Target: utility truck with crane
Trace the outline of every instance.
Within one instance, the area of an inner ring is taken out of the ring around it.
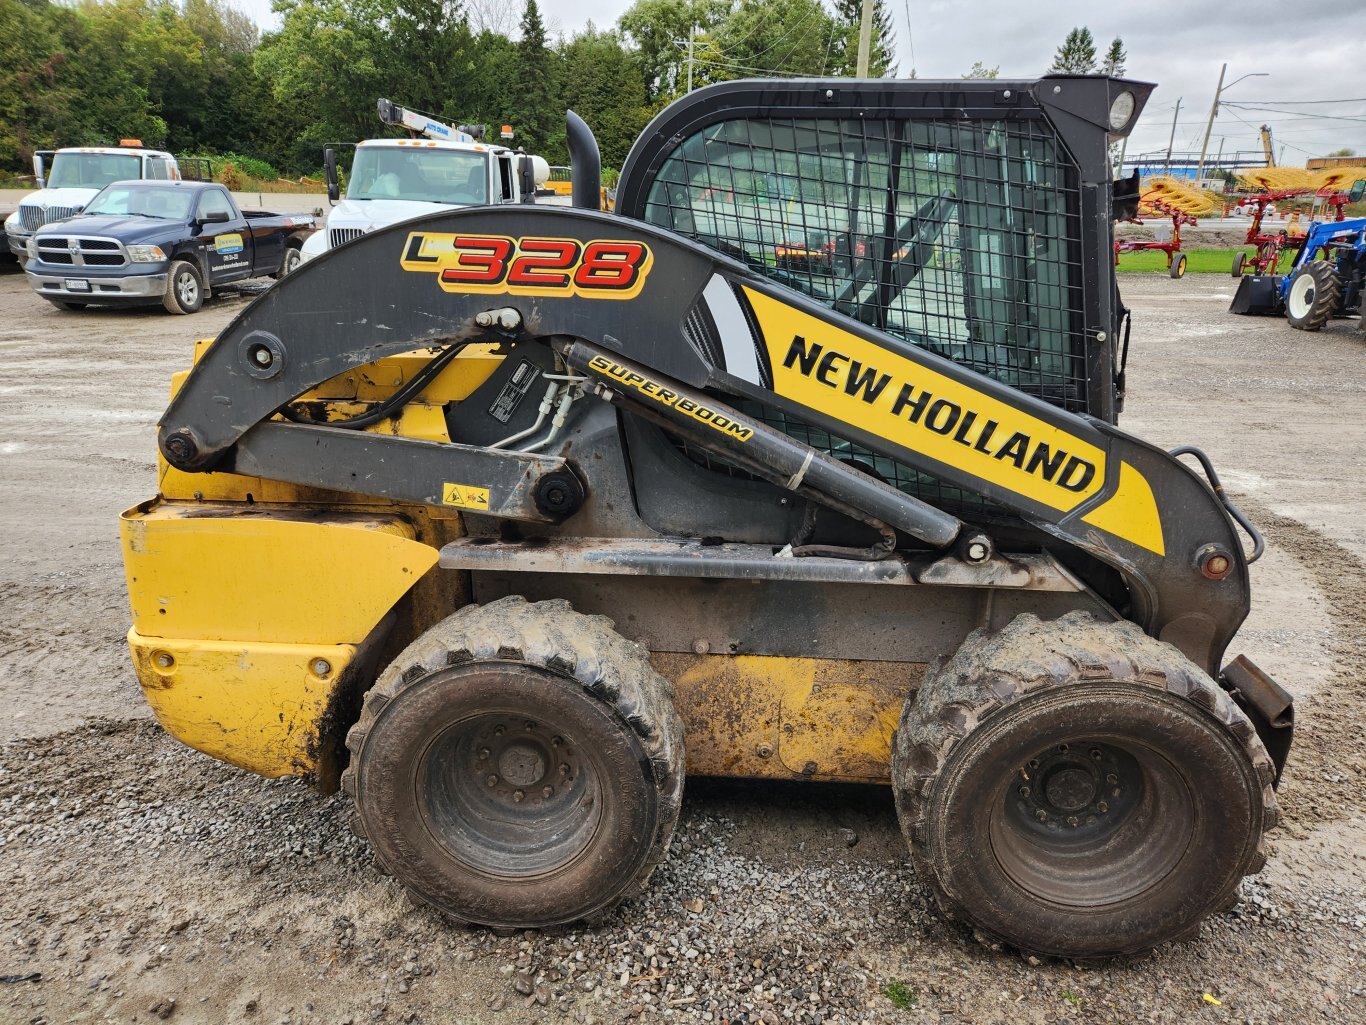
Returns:
[[[305,261],[374,230],[405,220],[458,207],[531,203],[551,172],[545,159],[484,141],[483,125],[450,125],[382,98],[377,103],[380,122],[408,130],[409,138],[368,139],[357,144],[344,198],[341,193],[335,147],[328,147],[324,154],[328,196],[333,205],[324,229],[305,242],[301,255]]]

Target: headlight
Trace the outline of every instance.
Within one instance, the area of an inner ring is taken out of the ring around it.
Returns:
[[[38,260],[38,247],[36,238],[30,237],[26,244],[26,249],[29,260]]]
[[[127,249],[130,261],[134,263],[148,263],[161,262],[166,259],[166,254],[156,245],[129,245]]]
[[[1135,97],[1130,91],[1124,91],[1113,100],[1109,113],[1109,126],[1112,131],[1120,131],[1128,124],[1134,112],[1135,106]]]
[[[18,211],[16,210],[6,217],[4,223],[5,228],[8,232],[12,225],[16,226],[19,224]]]

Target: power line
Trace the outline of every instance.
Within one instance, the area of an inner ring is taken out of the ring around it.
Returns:
[[[1254,101],[1247,100],[1238,102],[1244,104],[1275,104],[1284,106],[1299,105],[1335,104],[1352,103],[1366,103],[1366,98],[1359,98],[1355,99],[1331,100],[1302,100],[1298,101],[1292,100]]]
[[[1223,106],[1246,110],[1251,110],[1287,114],[1293,115],[1301,119],[1313,119],[1358,122],[1366,123],[1366,117],[1358,116],[1342,116],[1291,111],[1265,106],[1256,106],[1244,103],[1236,103],[1229,101],[1223,101]]]

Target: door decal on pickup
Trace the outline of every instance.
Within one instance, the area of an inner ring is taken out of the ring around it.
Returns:
[[[244,248],[243,239],[241,233],[226,233],[215,237],[214,242],[215,252],[220,255],[228,255],[242,252]]]

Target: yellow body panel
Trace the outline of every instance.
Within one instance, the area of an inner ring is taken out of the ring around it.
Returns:
[[[162,503],[125,512],[121,522],[125,568],[135,630],[142,636],[280,643],[360,643],[381,618],[437,561],[438,550],[414,540],[414,528],[400,517],[265,509],[232,509],[228,514],[202,506]]]
[[[318,777],[326,789],[335,772],[330,751],[321,743],[327,712],[339,679],[346,673],[357,653],[357,645],[246,643],[145,637],[131,629],[127,637],[143,694],[162,726],[183,743],[202,752],[266,777],[298,775]]]
[[[685,725],[685,744],[688,774],[697,776],[796,779],[833,779],[874,783],[888,782],[892,738],[906,697],[917,688],[925,670],[924,664],[745,655],[691,655],[657,652],[650,657],[656,671],[675,684],[675,702]]]
[[[378,642],[377,627],[394,606],[412,592],[427,599],[407,601],[409,625],[424,629],[453,596],[430,599],[441,588],[434,568],[439,546],[415,540],[418,522],[431,532],[437,525],[385,512],[345,512],[304,507],[272,508],[246,503],[179,503],[156,501],[127,511],[121,521],[124,561],[134,626],[128,637],[137,674],[148,703],[167,731],[189,746],[265,776],[309,775],[326,791],[336,786],[338,741],[347,723],[335,721],[334,710],[351,698],[353,662],[366,641]]]

